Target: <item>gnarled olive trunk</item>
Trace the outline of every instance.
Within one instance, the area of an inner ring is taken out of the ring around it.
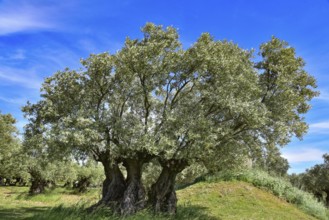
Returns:
[[[29,172],[31,176],[31,184],[29,192],[31,194],[39,194],[44,192],[47,186],[47,181],[44,179],[39,171],[32,169],[30,169]]]
[[[100,201],[96,204],[91,207],[90,208],[91,211],[100,206],[108,206],[118,213],[120,206],[126,187],[126,183],[123,175],[117,163],[113,164],[111,164],[109,160],[106,158],[101,161],[104,167],[105,176],[106,176],[105,180],[103,181],[102,192],[102,197]]]
[[[117,205],[121,202],[124,192],[126,188],[126,185],[124,177],[118,165],[119,164],[106,164],[104,166],[106,177],[106,178],[103,183],[102,192],[102,201],[106,204],[113,204]]]
[[[30,187],[29,193],[32,194],[39,194],[44,192],[47,185],[47,182],[41,179],[34,179],[36,180],[32,180],[32,183]]]
[[[144,187],[141,180],[142,170],[143,165],[146,161],[142,159],[126,159],[123,164],[126,168],[127,170],[126,189],[124,193],[122,202],[121,203],[121,214],[124,215],[128,215],[136,213],[137,211],[142,209],[145,207],[146,203],[145,199],[146,195]]]
[[[88,209],[91,211],[100,206],[107,206],[116,212],[118,212],[123,215],[128,215],[133,214],[139,210],[143,209],[146,205],[146,195],[144,187],[141,180],[143,163],[144,164],[154,158],[146,153],[140,153],[135,156],[135,158],[130,158],[120,159],[113,164],[112,160],[112,164],[109,157],[105,154],[99,155],[98,160],[103,163],[106,178],[103,183],[102,194],[102,199],[98,203]],[[127,178],[125,179],[118,165],[121,161],[122,162],[127,171]]]
[[[163,212],[171,214],[175,214],[177,209],[177,199],[175,189],[175,182],[177,174],[181,172],[184,168],[188,166],[188,163],[184,160],[180,160],[170,159],[172,160],[160,161],[162,168],[161,173],[157,181],[151,187],[149,194],[149,202],[155,212],[160,213],[158,212]]]

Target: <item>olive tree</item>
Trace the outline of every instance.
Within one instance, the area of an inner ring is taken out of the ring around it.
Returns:
[[[77,173],[77,177],[74,183],[73,188],[77,190],[78,192],[82,193],[87,191],[89,187],[94,186],[100,186],[104,178],[104,176],[102,168],[98,165],[97,161],[95,164],[95,161],[87,160],[86,164],[81,165],[77,165],[75,168]]]
[[[77,163],[73,159],[71,154],[66,154],[66,152],[61,152],[52,146],[54,145],[53,141],[47,137],[47,129],[43,126],[38,117],[31,116],[36,114],[29,111],[30,119],[30,123],[25,126],[24,134],[24,138],[20,152],[26,172],[30,174],[30,181],[31,183],[29,191],[30,194],[37,194],[44,193],[47,188],[54,188],[60,183],[72,183],[77,177],[75,168]],[[36,112],[36,109],[32,110]]]
[[[0,185],[5,184],[17,183],[22,184],[28,179],[29,175],[25,172],[25,168],[21,153],[20,154],[21,149],[21,145],[20,141],[18,137],[18,131],[15,125],[16,121],[11,114],[3,114],[2,115],[0,111]],[[14,179],[16,182],[11,181]],[[6,182],[3,181],[6,180]]]
[[[183,49],[176,30],[172,27],[163,28],[149,23],[142,28],[143,39],[126,39],[123,48],[114,54],[104,53],[91,56],[81,62],[84,67],[80,70],[63,69],[46,79],[42,86],[42,98],[37,104],[29,104],[23,108],[32,124],[38,124],[42,129],[42,136],[49,144],[47,150],[52,153],[87,154],[103,164],[105,176],[102,197],[97,205],[107,205],[124,214],[131,214],[149,205],[157,212],[175,213],[177,200],[174,186],[177,175],[188,166],[198,163],[210,163],[216,155],[225,153],[224,149],[237,149],[246,155],[279,145],[285,145],[293,135],[300,137],[305,133],[307,127],[300,114],[306,113],[309,108],[307,102],[317,94],[312,90],[316,81],[303,70],[304,63],[301,58],[296,57],[294,49],[275,37],[261,46],[260,53],[262,60],[254,64],[252,51],[242,49],[232,42],[214,40],[209,34],[205,33],[188,49]],[[156,161],[161,167],[161,172],[147,194],[142,181],[143,166],[151,161]],[[126,176],[120,167],[124,167]]]
[[[301,175],[301,184],[304,189],[305,190],[310,192],[314,194],[319,199],[324,201],[327,206],[329,206],[329,154],[325,154],[323,155],[324,163],[320,164],[318,164],[307,170],[306,171],[306,172]]]

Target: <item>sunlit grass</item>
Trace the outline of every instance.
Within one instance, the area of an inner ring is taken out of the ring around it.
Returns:
[[[46,193],[32,196],[28,194],[28,187],[0,187],[0,219],[22,219],[26,218],[31,217],[40,212],[44,214],[44,211],[49,210],[53,207],[62,205],[67,207],[71,206],[75,206],[78,204],[93,204],[99,199],[99,195],[100,189],[91,189],[88,193],[84,194],[77,194],[73,191],[62,188],[57,188],[53,190],[48,190]]]
[[[271,193],[277,197],[290,203],[295,204],[298,208],[311,215],[320,219],[324,219],[325,220],[329,219],[329,214],[328,210],[323,203],[318,201],[312,194],[305,192],[297,188],[292,186],[290,182],[282,178],[278,177],[274,177],[263,171],[255,170],[245,170],[247,171],[235,172],[222,172],[215,175],[207,176],[202,180],[209,183],[213,182],[224,181],[233,181],[237,180],[247,182],[257,187],[267,191]]]
[[[130,220],[177,219],[203,219],[207,220],[224,219],[302,219],[315,219],[291,204],[264,190],[254,187],[252,184],[238,181],[211,181],[209,182],[200,182],[185,188],[177,191],[179,201],[178,206],[178,212],[176,216],[158,215],[154,216],[151,211],[146,210],[125,218]],[[100,193],[100,189],[92,189],[85,194],[77,194],[73,191],[62,188],[58,188],[52,191],[48,191],[43,195],[30,196],[27,194],[28,188],[24,187],[0,187],[0,219],[25,219],[36,220],[51,219],[55,220],[96,219],[122,219],[107,209],[101,209],[94,213],[88,213],[84,210],[99,199]]]
[[[191,204],[207,208],[208,214],[219,219],[316,219],[301,211],[296,207],[277,197],[272,194],[244,182],[222,182],[215,182],[211,183],[203,182],[193,185],[179,192],[178,194],[182,202],[187,201]]]

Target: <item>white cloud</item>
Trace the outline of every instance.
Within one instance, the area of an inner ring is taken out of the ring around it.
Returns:
[[[25,53],[25,51],[21,49],[19,49],[15,51],[16,52],[12,54],[9,58],[9,59],[18,60],[24,60],[26,58]]]
[[[10,53],[6,54],[2,56],[0,56],[0,60],[10,61],[17,60],[22,60],[26,59],[25,50],[19,49],[16,50]]]
[[[310,128],[325,129],[329,129],[329,120],[327,121],[316,123],[310,124]]]
[[[302,149],[288,151],[284,151],[282,155],[285,158],[289,161],[289,163],[311,162],[319,161],[320,163],[322,160],[322,155],[326,153],[325,151],[319,149],[313,148],[304,148]]]
[[[30,4],[30,5],[23,1],[15,1],[15,3],[12,1],[5,1],[0,4],[0,35],[7,35],[13,33],[25,31],[30,31],[44,29],[48,29],[55,28],[55,24],[50,20],[51,16],[51,9],[44,7],[38,7]]]
[[[325,121],[316,123],[313,123],[309,125],[309,131],[310,133],[325,134],[329,133],[329,120]]]
[[[5,102],[21,106],[25,104],[27,104],[25,103],[29,100],[26,98],[9,98],[0,96],[0,100]]]
[[[0,65],[0,83],[3,84],[13,84],[18,85],[25,88],[38,89],[40,88],[42,81],[37,75],[33,69],[20,69],[8,67],[1,67]]]

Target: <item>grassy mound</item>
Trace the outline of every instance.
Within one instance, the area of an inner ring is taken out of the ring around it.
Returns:
[[[228,181],[243,181],[251,184],[261,189],[265,190],[286,201],[290,203],[295,204],[298,208],[311,215],[320,219],[326,220],[329,219],[329,212],[323,203],[320,202],[311,194],[292,186],[290,182],[282,178],[270,176],[269,174],[263,171],[253,170],[238,172],[224,172],[202,178],[201,181],[209,182]]]
[[[295,206],[283,200],[264,190],[258,188],[249,183],[237,181],[229,182],[201,182],[193,185],[183,190],[179,191],[178,195],[182,202],[187,200],[190,205],[204,207],[209,215],[218,219],[315,219],[299,209]]]

